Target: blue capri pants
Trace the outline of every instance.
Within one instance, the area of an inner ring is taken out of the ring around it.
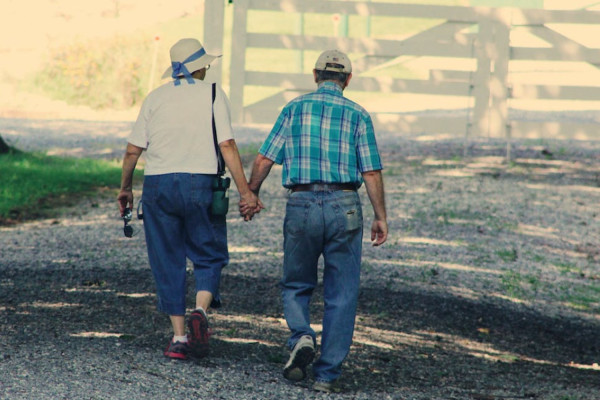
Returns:
[[[213,218],[210,212],[212,193],[211,185],[215,175],[181,173],[145,176],[142,197],[144,227],[149,261],[156,284],[158,299],[158,309],[170,315],[185,315],[186,305],[186,272],[187,258],[193,263],[196,291],[210,291],[213,295],[212,307],[220,306],[219,288],[222,268],[229,263],[227,243],[227,234],[225,217]]]

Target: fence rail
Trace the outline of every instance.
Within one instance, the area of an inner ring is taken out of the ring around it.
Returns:
[[[384,3],[369,1],[305,0],[235,0],[234,5],[230,78],[230,93],[233,120],[239,123],[250,122],[269,123],[274,121],[281,107],[294,96],[316,89],[311,74],[253,71],[247,70],[247,55],[253,51],[285,50],[314,51],[336,48],[349,53],[363,55],[358,59],[353,59],[355,74],[348,89],[354,92],[369,92],[376,96],[387,94],[425,95],[453,99],[462,98],[460,112],[431,116],[425,114],[409,115],[400,106],[392,111],[366,105],[379,129],[491,137],[543,137],[589,139],[599,139],[597,124],[554,121],[539,123],[509,118],[509,102],[517,100],[563,100],[600,102],[600,85],[562,85],[559,80],[546,85],[512,80],[510,64],[516,62],[564,61],[586,63],[597,68],[600,64],[600,48],[590,48],[567,36],[556,28],[557,24],[590,25],[600,22],[600,12],[581,10],[547,10]],[[308,34],[284,34],[248,32],[249,11],[273,11],[273,18],[289,13],[306,14],[336,14],[367,17],[407,17],[433,20],[433,26],[403,39],[320,36]],[[461,59],[473,66],[462,70],[440,68],[439,61],[425,67],[430,70],[427,79],[400,79],[387,76],[369,77],[363,74],[401,57],[410,56],[422,59]],[[249,85],[280,88],[276,94],[250,105],[244,105],[244,89]],[[516,46],[510,37],[517,29],[545,44]],[[223,12],[206,13],[205,30],[223,23],[215,18]],[[213,8],[221,2],[205,2]]]

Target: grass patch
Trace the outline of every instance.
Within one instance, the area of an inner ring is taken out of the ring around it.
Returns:
[[[531,298],[536,295],[542,286],[542,283],[538,277],[532,274],[523,274],[513,271],[506,271],[501,278],[501,284],[503,292],[509,297],[513,298],[524,299]]]
[[[516,249],[514,248],[510,248],[512,249],[504,249],[498,250],[497,249],[496,254],[502,261],[507,262],[516,262],[518,258],[518,254]]]
[[[261,145],[257,143],[250,143],[246,144],[239,144],[238,146],[238,150],[241,157],[255,157],[258,153],[258,151]]]
[[[556,262],[555,264],[556,268],[560,271],[561,275],[571,275],[581,276],[583,272],[582,269],[577,266],[578,265],[573,262],[566,262],[560,261],[562,262]]]
[[[253,143],[251,144],[242,144],[238,145],[238,149],[243,165],[247,168],[251,169],[252,164],[258,152],[260,145]]]
[[[524,291],[521,285],[523,278],[520,273],[511,271],[507,271],[502,277],[501,281],[503,290],[509,297],[515,298],[519,298],[524,295]]]
[[[597,312],[600,307],[600,303],[598,300],[600,297],[600,287],[593,285],[584,285],[574,286],[570,285],[565,291],[561,300],[567,304],[570,307],[574,309],[584,311]]]
[[[48,156],[37,153],[26,153],[15,151],[0,156],[0,169],[2,173],[2,184],[0,188],[0,223],[30,219],[52,215],[57,212],[53,208],[73,204],[83,196],[90,195],[94,189],[102,187],[118,189],[120,185],[121,168],[118,164],[99,160],[67,158]]]

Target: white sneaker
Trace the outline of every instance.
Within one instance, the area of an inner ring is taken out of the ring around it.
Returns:
[[[338,393],[342,390],[337,386],[336,381],[331,381],[329,382],[316,380],[313,386],[313,390],[321,392],[330,393]]]
[[[283,374],[284,378],[293,381],[302,381],[306,376],[306,367],[312,362],[315,355],[315,350],[313,338],[309,335],[304,335],[299,340],[294,347],[290,355],[290,357],[284,368]]]

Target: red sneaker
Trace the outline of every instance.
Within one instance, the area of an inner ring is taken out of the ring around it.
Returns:
[[[199,358],[206,357],[209,352],[209,335],[210,337],[208,321],[206,314],[202,309],[197,309],[192,312],[188,321],[189,334],[188,337],[188,345],[192,356]]]
[[[184,343],[179,341],[175,342],[171,340],[168,346],[164,352],[164,355],[169,358],[182,360],[186,360],[190,351],[188,343]]]

